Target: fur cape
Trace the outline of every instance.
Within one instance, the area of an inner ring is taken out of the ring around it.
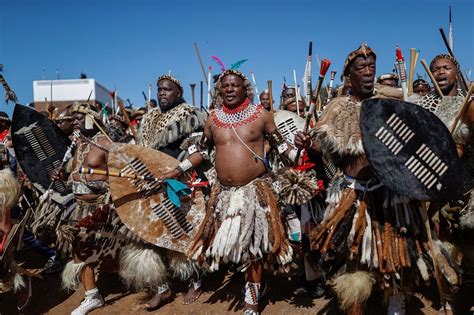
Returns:
[[[324,154],[330,158],[334,163],[338,163],[343,157],[350,156],[360,157],[365,154],[362,143],[360,127],[360,113],[361,103],[352,101],[350,96],[335,97],[327,106],[321,117],[316,130],[316,136],[320,143]],[[402,99],[402,92],[398,89],[386,86],[376,85],[373,98],[387,98]]]
[[[147,147],[151,147],[155,149],[159,149],[168,145],[169,144],[186,137],[197,131],[201,131],[204,127],[206,120],[206,115],[198,110],[193,106],[185,103],[183,103],[164,113],[160,113],[159,107],[153,109],[143,116],[138,133],[138,143],[143,146]]]

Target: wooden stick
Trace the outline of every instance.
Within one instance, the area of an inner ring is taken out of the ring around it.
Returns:
[[[450,129],[450,133],[453,134],[456,128],[458,123],[463,117],[469,106],[470,102],[471,95],[473,94],[474,90],[474,83],[471,83],[469,90],[464,100],[463,104],[457,114],[454,122]]]
[[[78,170],[80,174],[91,174],[104,175],[112,177],[121,177],[125,178],[138,179],[148,181],[155,181],[160,182],[161,180],[155,177],[149,176],[143,176],[135,174],[125,173],[122,172],[117,170],[104,170],[89,168],[82,167]]]
[[[438,95],[442,98],[443,96],[443,94],[437,82],[429,68],[425,60],[423,59],[422,58],[421,62],[426,71],[430,78],[433,84]]]
[[[462,72],[460,66],[458,70],[457,68],[457,72],[458,78],[462,85],[461,88],[462,88],[464,92],[468,90],[468,84]],[[443,28],[440,28],[439,30],[440,32],[447,49],[450,56],[457,60],[455,57],[450,45],[447,39]]]
[[[93,122],[97,127],[112,144],[113,142],[106,132],[103,129],[98,122],[94,119],[92,115],[90,115],[90,119],[91,118]]]
[[[270,113],[271,113],[273,117],[274,115],[273,99],[272,88],[272,80],[268,80],[267,82],[268,88],[268,92],[270,104]]]
[[[373,221],[372,223],[374,231],[375,231],[376,244],[377,250],[377,254],[379,262],[379,270],[380,272],[384,272],[383,261],[383,251],[381,235],[380,227],[380,223],[377,221]]]
[[[432,259],[433,266],[435,278],[437,285],[439,295],[441,304],[443,305],[445,304],[445,300],[443,295],[441,278],[440,274],[435,257],[436,257],[434,246],[435,246],[432,237],[431,233],[431,229],[429,221],[429,217],[427,211],[428,207],[427,202],[423,202],[422,201],[421,206],[425,220],[424,221],[425,229],[427,234],[428,240],[428,244]]]
[[[408,82],[408,94],[409,96],[413,94],[413,88],[414,76],[416,65],[416,48],[410,48],[410,68]]]
[[[208,81],[205,69],[200,55],[198,47],[196,41],[194,44],[197,55],[201,68],[201,69],[203,73],[203,75],[207,84],[210,84],[210,82],[208,82]]]
[[[123,102],[119,100],[117,103],[123,115],[128,126],[132,133],[133,137],[135,140],[136,143],[138,140],[138,136],[137,136],[135,128],[132,125],[127,112],[126,111],[122,103]]]

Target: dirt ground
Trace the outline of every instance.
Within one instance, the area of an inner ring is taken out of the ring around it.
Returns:
[[[242,295],[241,291],[244,284],[243,274],[221,271],[206,275],[203,281],[203,293],[193,305],[183,305],[183,297],[187,289],[184,283],[174,282],[170,285],[176,294],[171,302],[157,310],[150,312],[144,310],[142,304],[148,297],[147,292],[128,292],[116,274],[105,274],[100,276],[98,286],[106,302],[106,306],[90,313],[93,314],[132,314],[136,315],[147,314],[204,314],[208,315],[217,314],[238,314],[243,312],[240,302]],[[289,314],[294,315],[317,314],[339,314],[336,303],[330,293],[323,298],[315,299],[305,295],[295,295],[296,285],[296,279],[285,276],[265,275],[271,289],[263,306],[263,314]],[[60,273],[46,276],[42,279],[33,278],[33,298],[29,308],[22,314],[69,314],[81,301],[84,295],[82,288],[75,292],[67,292],[61,289]],[[407,314],[437,314],[436,310],[438,306],[431,303],[438,298],[432,286],[420,293],[410,296],[408,303]],[[461,293],[460,304],[458,314],[472,314],[474,302],[472,298],[473,285],[464,289]],[[387,314],[381,303],[381,296],[376,296],[368,301],[369,309],[368,314]],[[41,264],[45,262],[33,252],[25,252],[21,255],[26,262],[23,267],[30,268]]]

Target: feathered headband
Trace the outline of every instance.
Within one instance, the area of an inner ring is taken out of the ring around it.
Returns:
[[[183,93],[183,88],[179,80],[174,77],[170,75],[162,75],[158,78],[157,83],[158,85],[160,81],[164,80],[168,80],[176,84],[182,93]]]

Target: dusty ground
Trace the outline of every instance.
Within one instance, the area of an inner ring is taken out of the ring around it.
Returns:
[[[90,314],[148,314],[152,313],[167,314],[212,314],[243,313],[240,304],[240,291],[243,284],[243,280],[240,275],[232,276],[220,273],[207,276],[205,284],[205,291],[194,305],[183,305],[183,295],[185,287],[181,285],[173,287],[178,292],[173,301],[160,309],[153,312],[148,312],[142,309],[140,303],[147,298],[147,293],[126,293],[117,276],[113,275],[106,275],[100,281],[99,286],[106,300],[106,306]],[[279,277],[271,279],[270,284],[272,289],[268,299],[265,303],[263,314],[290,314],[294,315],[313,314],[337,314],[336,309],[329,298],[314,299],[304,296],[294,296],[292,293],[294,289],[293,281]],[[68,314],[79,304],[83,297],[83,289],[71,294],[60,290],[60,281],[58,276],[53,276],[42,280],[35,280],[34,291],[34,299],[26,314]],[[410,303],[411,314],[435,314],[428,300],[421,300],[415,297]]]
[[[141,303],[147,299],[148,295],[144,292],[136,293],[127,291],[122,285],[118,276],[113,274],[106,274],[101,276],[98,283],[99,288],[106,301],[105,307],[95,311],[90,314],[132,314],[136,315],[145,314],[242,314],[242,308],[240,304],[241,292],[244,282],[242,274],[222,271],[205,276],[203,283],[204,292],[193,305],[183,305],[183,296],[187,287],[181,283],[173,283],[172,287],[176,294],[172,302],[153,312],[148,312],[143,309]],[[329,295],[324,298],[316,299],[303,295],[295,295],[296,280],[287,277],[266,275],[271,289],[268,298],[264,303],[263,314],[289,314],[293,315],[314,314],[338,314],[337,306]],[[33,297],[31,305],[24,314],[69,314],[82,300],[84,291],[81,289],[73,293],[68,293],[61,289],[60,274],[55,274],[39,279],[33,279]],[[407,314],[437,314],[435,305],[430,301],[437,299],[431,288],[423,291],[425,298],[419,293],[409,299]],[[474,288],[470,285],[462,294],[459,314],[470,314],[473,304],[472,293]],[[385,312],[381,305],[381,297],[376,297],[369,301],[370,314],[384,314]],[[36,264],[45,263],[36,257],[34,253],[22,253]],[[31,263],[24,266],[30,268]]]

